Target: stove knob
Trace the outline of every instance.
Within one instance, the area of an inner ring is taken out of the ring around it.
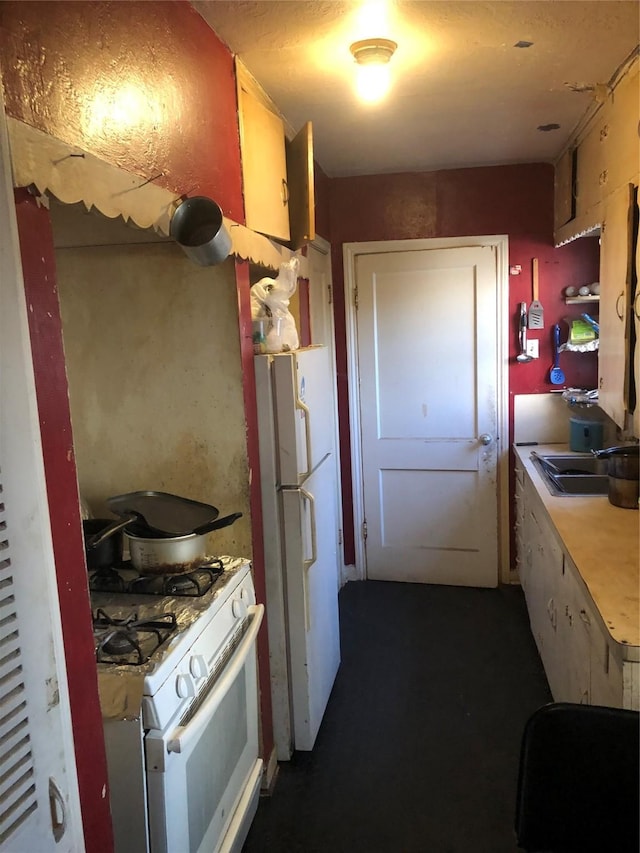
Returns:
[[[190,660],[189,666],[191,674],[196,681],[207,677],[208,671],[206,661],[203,655],[193,655]]]
[[[251,604],[251,597],[248,589],[244,588],[242,588],[241,593],[241,598],[244,603],[248,606]]]
[[[232,607],[232,612],[234,617],[240,619],[246,617],[247,613],[247,605],[244,601],[239,598],[235,598],[233,602]]]
[[[176,692],[179,698],[185,699],[190,698],[195,696],[195,686],[193,680],[189,674],[179,673],[176,679]]]

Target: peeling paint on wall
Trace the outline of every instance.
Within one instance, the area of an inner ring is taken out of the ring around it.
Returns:
[[[239,510],[244,516],[233,525],[210,534],[210,553],[251,555],[249,483],[236,290],[233,260],[212,268],[200,268],[192,264],[175,244],[150,244],[59,249],[56,256],[74,438],[80,492],[95,516],[109,515],[105,501],[110,496],[141,490],[164,491],[215,505],[222,516]]]

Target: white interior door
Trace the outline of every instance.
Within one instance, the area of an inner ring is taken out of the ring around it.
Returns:
[[[497,281],[496,246],[488,245],[361,255],[356,258],[357,310],[357,337],[364,514],[366,522],[366,573],[371,579],[492,587],[498,581],[497,414]]]
[[[0,219],[4,225],[0,239],[0,710],[0,849],[8,853],[84,851],[84,847],[53,552],[51,539],[38,416],[17,232],[2,93],[0,84]]]

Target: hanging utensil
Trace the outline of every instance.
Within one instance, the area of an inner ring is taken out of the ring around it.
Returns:
[[[560,385],[565,383],[565,375],[559,366],[559,355],[560,333],[560,326],[556,323],[553,328],[553,338],[554,360],[554,364],[550,370],[550,383],[556,385]]]
[[[170,236],[178,243],[189,258],[200,266],[216,265],[227,259],[232,247],[232,241],[224,223],[222,209],[211,199],[202,195],[185,199],[175,210],[170,223]]]
[[[533,358],[526,353],[527,342],[526,332],[527,326],[527,318],[526,303],[520,302],[519,333],[520,352],[515,359],[519,363],[529,363]]]
[[[543,307],[539,300],[538,258],[532,258],[532,292],[533,300],[530,304],[528,318],[528,325],[529,329],[540,329],[544,328],[544,318]]]

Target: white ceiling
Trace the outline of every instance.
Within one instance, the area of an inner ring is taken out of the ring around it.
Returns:
[[[291,127],[296,131],[309,119],[313,124],[315,158],[329,177],[530,162],[551,162],[558,156],[571,133],[594,103],[594,85],[607,84],[640,41],[640,4],[635,0],[520,0],[513,2],[438,0],[387,3],[387,25],[375,25],[373,10],[361,15],[362,2],[326,2],[318,0],[231,0],[193,0],[192,4],[264,88]],[[399,46],[391,61],[394,88],[382,104],[366,106],[358,102],[353,91],[354,61],[348,46],[358,39],[378,36],[394,39]],[[541,132],[538,126],[558,123],[561,129]],[[521,40],[534,43],[526,49],[513,46]]]

